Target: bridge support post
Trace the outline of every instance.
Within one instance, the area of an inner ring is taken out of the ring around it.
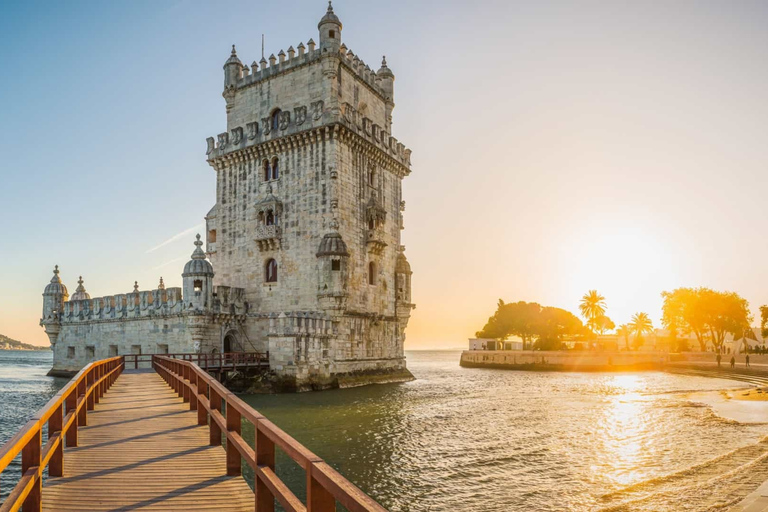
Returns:
[[[41,431],[38,429],[33,438],[26,444],[22,450],[22,475],[24,475],[30,470],[39,470],[41,463]],[[42,473],[36,480],[30,492],[24,501],[22,508],[22,512],[40,512],[42,509]]]
[[[198,376],[196,372],[190,370],[190,389],[189,394],[190,410],[198,410],[198,395],[199,391],[198,387],[201,380]],[[191,385],[194,385],[194,389],[191,388]]]
[[[313,463],[306,472],[307,480],[307,512],[335,512],[336,508],[336,504],[333,495],[322,486],[315,478],[313,474],[315,468]]]
[[[85,391],[87,396],[86,401],[86,406],[87,410],[93,410],[95,406],[95,403],[98,403],[96,398],[95,393],[88,393],[88,390],[94,386],[95,378],[95,372],[90,371],[86,374],[85,383]]]
[[[190,389],[189,385],[191,382],[190,367],[186,365],[182,365],[181,369],[182,373],[182,377],[184,382],[182,382],[182,386],[183,402],[185,403],[190,402]]]
[[[49,464],[49,476],[54,477],[59,477],[63,476],[63,450],[65,441],[62,435],[63,423],[63,415],[61,404],[48,420],[48,438],[50,439],[57,434],[60,436],[59,443],[52,455]]]
[[[87,426],[87,390],[86,379],[83,379],[78,383],[76,392],[77,396],[77,401],[80,402],[81,397],[86,403],[79,409],[77,421],[78,426]]]

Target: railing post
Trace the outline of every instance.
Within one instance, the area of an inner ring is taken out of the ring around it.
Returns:
[[[198,386],[197,390],[198,394],[198,397],[207,397],[208,393],[208,384],[206,380],[198,377]],[[206,425],[208,421],[207,416],[207,412],[205,408],[198,404],[198,425]]]
[[[59,477],[63,476],[63,449],[65,441],[62,434],[63,424],[63,418],[62,407],[60,404],[48,420],[48,438],[51,438],[58,432],[60,436],[60,441],[58,446],[51,457],[48,468],[49,468],[49,475],[53,477]]]
[[[221,446],[221,430],[218,424],[215,420],[212,414],[214,410],[221,411],[221,398],[215,388],[210,387],[210,402],[211,416],[209,428],[209,444],[212,446]]]
[[[87,402],[86,398],[87,392],[86,380],[87,372],[77,385],[77,401],[79,401],[81,396],[85,402]],[[87,426],[87,406],[82,406],[79,411],[77,420],[78,426]]]
[[[66,434],[66,447],[76,447],[78,444],[78,419],[77,416],[71,424]],[[68,414],[76,410],[76,407],[78,392],[77,388],[73,388],[66,397],[65,402],[65,414]]]
[[[188,365],[184,364],[182,368],[182,385],[183,403],[190,402],[190,389],[189,385],[191,382],[191,377],[190,373],[191,369]]]
[[[257,468],[260,466],[266,466],[274,471],[275,467],[275,448],[274,444],[261,430],[260,426],[258,421],[255,427],[255,447]],[[269,489],[258,476],[258,470],[256,471],[254,488],[255,494],[255,506],[256,512],[274,512],[274,498]]]
[[[231,440],[228,434],[226,443],[227,463],[227,476],[237,476],[241,474],[241,457],[236,444]],[[240,435],[241,431],[241,414],[228,400],[226,404],[226,422],[228,432],[233,432]]]
[[[198,395],[199,377],[197,373],[194,369],[190,367],[190,379],[189,396],[190,410],[198,410]],[[194,389],[191,387],[194,383]]]
[[[41,464],[41,431],[38,426],[37,432],[22,449],[22,475],[32,468],[39,468]],[[42,509],[42,474],[37,479],[29,494],[24,501],[22,508],[22,512],[40,512]]]
[[[86,402],[86,406],[87,410],[93,410],[95,403],[95,394],[88,391],[92,388],[94,381],[94,371],[93,367],[86,372],[85,378],[86,386],[85,384]]]
[[[314,477],[315,465],[311,464],[309,469],[306,471],[307,481],[307,512],[335,512],[336,508],[336,504],[333,495],[320,484]]]

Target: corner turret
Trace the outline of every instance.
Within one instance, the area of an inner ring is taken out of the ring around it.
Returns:
[[[83,284],[84,282],[82,276],[79,276],[78,285],[76,291],[72,296],[70,300],[74,301],[81,300],[89,300],[91,297],[87,292]]]
[[[64,306],[64,302],[68,300],[68,292],[66,287],[62,282],[59,273],[58,265],[55,265],[52,278],[49,284],[45,287],[43,295],[44,300],[42,317],[39,324],[44,327],[49,338],[51,345],[55,345],[60,329],[60,316]]]
[[[238,81],[242,75],[243,70],[243,66],[236,53],[235,45],[233,43],[230,56],[224,65],[224,71],[225,75],[224,84],[224,90],[222,94],[226,102],[227,113],[233,108],[236,86]]]
[[[198,234],[194,243],[196,247],[191,256],[191,260],[186,264],[182,275],[183,281],[183,298],[187,308],[202,311],[211,308],[213,304],[213,281],[214,273],[212,265],[206,260],[206,256],[202,249],[203,242],[201,240],[201,236]]]
[[[338,52],[341,44],[341,39],[342,23],[335,14],[330,0],[326,13],[318,24],[320,47],[320,52]]]
[[[395,77],[391,69],[387,67],[386,56],[383,56],[381,66],[376,75],[379,86],[385,96],[386,102],[386,110],[387,130],[391,133],[392,113],[395,105],[394,102],[394,83]]]

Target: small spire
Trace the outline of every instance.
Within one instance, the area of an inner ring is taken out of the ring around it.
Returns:
[[[382,59],[382,67],[387,67],[386,56],[384,55]]]
[[[231,54],[232,56],[236,56],[237,55],[236,52],[235,44],[233,44],[232,47]]]
[[[158,289],[161,290],[165,290],[165,287],[164,283],[163,278],[161,275],[159,282]]]
[[[134,286],[134,293],[138,293],[139,292],[139,288],[138,283],[139,282],[135,281]]]
[[[328,5],[327,13],[333,13],[332,0],[329,0]]]
[[[196,248],[191,256],[192,259],[206,259],[205,254],[201,248],[203,244],[200,234],[196,234],[196,240],[194,244]]]
[[[83,287],[83,283],[84,283],[82,276],[79,276],[78,285],[79,283],[78,290]]]
[[[53,283],[61,283],[61,280],[59,276],[59,269],[58,265],[55,265],[53,272],[53,276],[50,282]]]

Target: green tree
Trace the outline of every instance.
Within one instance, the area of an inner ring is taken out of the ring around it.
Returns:
[[[541,306],[537,303],[530,303],[522,301],[506,304],[503,300],[499,299],[497,310],[488,321],[482,330],[476,333],[477,337],[503,340],[512,335],[520,336],[525,351],[537,332]]]
[[[595,319],[594,323],[597,330],[601,335],[606,331],[610,331],[615,329],[615,324],[609,317],[605,315],[601,315]]]
[[[653,329],[652,322],[647,313],[641,312],[634,315],[630,324],[629,325],[630,331],[635,335],[635,339],[633,343],[634,347],[636,350],[642,345],[643,335],[652,333]]]
[[[596,323],[598,318],[604,316],[606,311],[606,302],[604,297],[595,290],[589,290],[582,298],[579,307],[581,314],[587,321],[587,325],[595,334],[598,330]]]
[[[665,291],[661,294],[664,301],[662,309],[662,325],[676,337],[679,330],[687,334],[693,332],[699,343],[701,350],[705,351],[710,336],[707,324],[707,315],[705,305],[705,295],[710,290],[703,288],[696,289],[690,288],[679,288],[669,292]]]
[[[626,350],[630,350],[629,339],[631,335],[631,331],[630,327],[626,324],[621,324],[616,330],[617,335],[621,338],[624,338]]]
[[[558,350],[563,348],[563,336],[572,336],[583,335],[585,332],[585,328],[581,320],[570,312],[561,308],[549,307],[544,307],[540,312],[536,330],[537,340],[533,347],[534,350]]]

